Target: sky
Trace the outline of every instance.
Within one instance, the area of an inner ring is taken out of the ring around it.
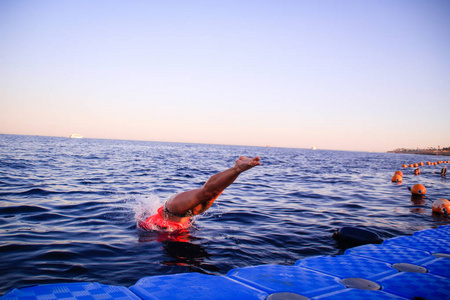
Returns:
[[[74,132],[92,138],[282,147],[381,152],[400,148],[450,147],[450,0],[335,1],[269,0],[192,1],[44,0],[0,0],[0,133],[67,137]]]

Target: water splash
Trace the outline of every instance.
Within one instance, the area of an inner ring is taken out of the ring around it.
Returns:
[[[134,213],[134,217],[136,222],[145,221],[149,217],[157,213],[158,208],[164,204],[164,199],[158,197],[157,195],[152,194],[145,197],[138,197],[132,200],[131,205],[133,209]]]
[[[157,214],[160,207],[164,205],[166,198],[161,198],[154,194],[144,197],[138,197],[127,202],[131,205],[134,212],[134,219],[137,223],[138,228],[148,231],[153,231],[166,232],[171,233],[180,231],[180,228],[174,228],[170,226],[161,229],[158,225],[145,223],[146,220],[151,216]],[[191,218],[188,226],[184,230],[193,227],[193,223],[201,217],[199,216],[195,216]]]

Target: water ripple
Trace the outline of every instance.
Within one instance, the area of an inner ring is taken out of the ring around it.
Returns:
[[[439,157],[414,156],[391,154],[236,146],[204,145],[146,142],[0,135],[0,252],[2,256],[0,263],[0,295],[10,288],[34,284],[80,281],[98,281],[106,284],[130,286],[143,276],[190,272],[200,272],[208,274],[224,274],[233,268],[261,264],[293,264],[296,260],[313,255],[339,254],[343,252],[332,238],[332,232],[343,226],[357,226],[376,231],[383,239],[449,223],[448,218],[431,214],[431,203],[414,203],[407,188],[416,183],[423,183],[432,199],[449,197],[450,187],[448,181],[440,178],[438,166],[424,166],[419,177],[405,169],[404,184],[398,185],[389,182],[392,175],[404,162],[435,160]],[[189,230],[178,232],[147,232],[136,228],[136,219],[152,214],[173,193],[202,186],[210,176],[229,167],[239,155],[261,156],[263,165],[243,174],[220,197],[206,214],[198,218]]]

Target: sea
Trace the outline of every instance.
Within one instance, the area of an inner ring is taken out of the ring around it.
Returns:
[[[345,247],[331,237],[338,228],[352,226],[375,232],[383,239],[412,234],[416,231],[450,224],[448,216],[432,214],[432,200],[450,197],[450,181],[440,176],[442,165],[421,167],[421,175],[414,175],[412,168],[400,169],[403,164],[445,160],[449,157],[406,154],[359,152],[266,147],[197,144],[34,136],[0,135],[0,296],[11,289],[40,284],[89,281],[112,285],[131,286],[139,279],[148,276],[195,272],[224,276],[230,269],[266,264],[293,265],[297,260],[312,256],[344,254]],[[137,228],[137,222],[155,213],[168,197],[179,192],[201,187],[211,176],[232,166],[240,155],[252,157],[260,155],[262,165],[241,174],[205,214],[197,217],[189,229],[181,231],[147,231]],[[416,201],[411,198],[410,188],[419,182],[427,188],[427,199]],[[396,170],[404,171],[403,183],[392,183],[391,178]]]

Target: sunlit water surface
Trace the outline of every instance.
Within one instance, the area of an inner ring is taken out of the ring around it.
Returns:
[[[308,256],[341,254],[344,250],[333,240],[332,233],[342,226],[356,226],[374,231],[384,239],[450,223],[448,218],[431,214],[431,200],[421,204],[412,202],[408,188],[417,183],[425,184],[430,199],[449,198],[449,182],[438,175],[442,166],[424,166],[420,176],[413,175],[412,169],[404,170],[404,183],[399,185],[390,182],[392,175],[404,163],[444,160],[449,158],[416,155],[331,151],[319,150],[191,144],[0,135],[0,295],[12,288],[36,284],[82,281],[93,281],[107,284],[129,286],[145,276],[192,272],[212,274],[226,274],[230,269],[261,264],[293,265],[297,260]],[[260,156],[263,164],[243,174],[220,197],[206,214],[197,218],[190,230],[179,233],[137,230],[136,221],[155,212],[167,197],[177,192],[200,187],[210,176],[231,166],[239,155]]]

